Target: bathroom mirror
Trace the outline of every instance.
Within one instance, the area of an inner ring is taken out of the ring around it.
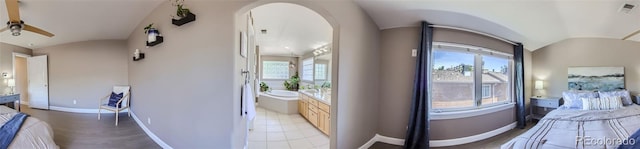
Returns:
[[[328,53],[324,53],[321,55],[315,56],[314,65],[314,84],[322,88],[330,88],[331,82],[331,58],[332,54],[330,52]]]

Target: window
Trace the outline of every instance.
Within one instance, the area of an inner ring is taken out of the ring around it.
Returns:
[[[262,79],[289,79],[289,62],[287,61],[263,61],[262,64]]]
[[[492,95],[492,89],[491,87],[493,86],[489,85],[483,85],[482,88],[482,98],[484,99],[486,98],[490,98]]]
[[[313,57],[311,57],[303,60],[302,71],[302,80],[307,81],[313,81],[314,69],[313,67],[314,61]]]
[[[489,87],[489,96],[484,96],[484,85],[483,88],[483,95],[482,104],[485,105],[496,103],[500,103],[504,102],[509,99],[511,91],[511,86],[510,73],[511,71],[509,66],[510,60],[508,57],[501,57],[497,55],[492,56],[490,55],[482,55],[483,74],[482,83],[485,84],[491,84]]]
[[[326,80],[327,78],[327,67],[326,69],[327,64],[315,64],[315,80]]]
[[[511,72],[512,64],[511,55],[477,47],[463,45],[444,43],[438,43],[434,45],[433,54],[433,67],[431,79],[432,79],[431,100],[432,108],[435,112],[454,111],[484,107],[511,102],[512,82],[512,77]]]

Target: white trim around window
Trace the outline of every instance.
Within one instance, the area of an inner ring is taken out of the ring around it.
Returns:
[[[468,110],[453,111],[441,112],[430,112],[430,120],[440,120],[453,119],[457,119],[471,117],[483,115],[492,113],[504,110],[511,108],[515,108],[515,103],[511,103],[501,102],[496,104],[502,104],[502,105],[491,104],[475,108],[476,109]]]

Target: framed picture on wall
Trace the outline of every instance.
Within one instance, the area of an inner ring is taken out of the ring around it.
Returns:
[[[246,58],[248,53],[247,46],[247,40],[246,33],[242,32],[240,32],[240,55],[244,58]]]

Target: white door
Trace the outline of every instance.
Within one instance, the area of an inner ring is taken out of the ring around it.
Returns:
[[[41,56],[27,57],[27,63],[28,85],[28,97],[30,97],[29,104],[30,108],[49,109],[48,72],[47,55]]]

